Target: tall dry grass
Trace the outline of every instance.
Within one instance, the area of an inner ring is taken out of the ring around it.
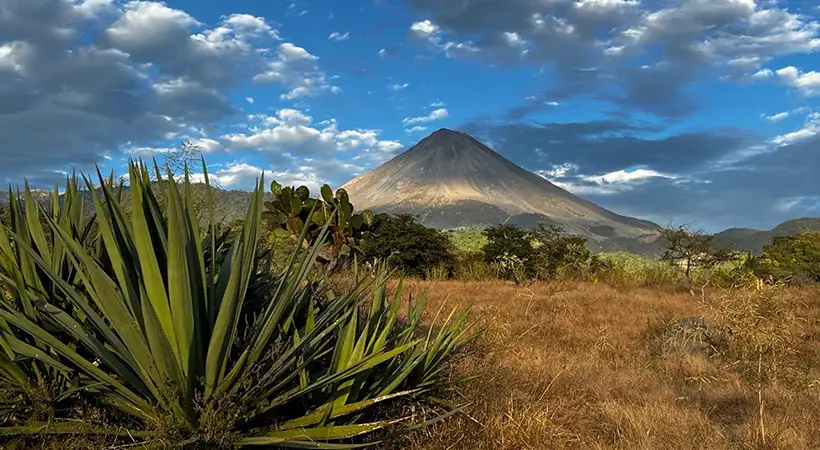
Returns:
[[[463,414],[396,444],[396,448],[423,450],[467,449],[478,450],[577,448],[586,449],[739,449],[743,448],[808,449],[820,447],[820,290],[806,289],[783,292],[720,291],[704,292],[703,298],[691,294],[651,288],[614,288],[606,285],[581,282],[538,283],[524,288],[504,282],[414,281],[408,286],[417,293],[429,288],[429,311],[436,311],[444,301],[449,306],[472,307],[485,331],[473,352],[458,363],[453,376],[479,375],[458,392],[475,403]],[[715,357],[682,352],[657,352],[654,343],[668,324],[680,318],[698,315],[710,317],[716,324],[732,329],[728,347]]]

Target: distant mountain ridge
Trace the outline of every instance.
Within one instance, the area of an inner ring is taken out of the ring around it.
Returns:
[[[714,235],[714,243],[718,248],[722,248],[741,251],[749,251],[756,255],[762,254],[764,246],[770,244],[775,236],[791,236],[811,231],[820,231],[820,218],[799,218],[786,221],[769,230],[762,230],[747,228],[731,228],[718,233]]]
[[[405,212],[418,215],[422,224],[437,228],[450,229],[466,227],[482,228],[503,223],[512,223],[525,227],[532,227],[539,223],[554,223],[560,225],[566,232],[583,236],[589,240],[590,248],[597,251],[624,250],[642,253],[655,252],[660,227],[651,222],[617,214],[562,189],[543,177],[522,168],[491,149],[468,134],[443,128],[423,139],[411,148],[375,169],[352,180],[342,186],[349,194],[352,202],[359,208],[367,208],[378,212],[399,213]]]

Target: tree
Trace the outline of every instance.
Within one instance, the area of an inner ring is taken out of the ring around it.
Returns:
[[[487,238],[487,242],[483,248],[485,259],[488,263],[496,262],[505,254],[525,262],[533,260],[534,252],[528,231],[511,224],[504,224],[485,229],[483,233]]]
[[[163,160],[165,166],[175,177],[184,173],[186,167],[190,168],[197,167],[201,164],[202,156],[202,146],[193,142],[189,139],[183,139],[180,145],[172,151],[165,154]],[[212,177],[209,180],[209,184],[215,188],[222,189],[216,178]]]
[[[810,232],[792,236],[775,236],[771,244],[764,246],[763,255],[759,258],[748,259],[748,264],[757,276],[783,281],[796,279],[801,281],[820,282],[820,232]]]
[[[586,246],[586,239],[582,237],[562,235],[562,229],[554,224],[540,224],[532,230],[526,230],[510,224],[504,224],[484,230],[488,242],[483,249],[486,262],[501,264],[502,268],[516,267],[516,270],[504,270],[507,274],[517,279],[522,276],[527,278],[550,279],[562,274],[576,276],[586,271],[590,260],[590,253]]]
[[[563,236],[561,227],[554,224],[539,224],[531,233],[531,240],[534,244],[535,268],[539,279],[547,279],[554,278],[562,272],[566,275],[579,276],[587,271],[590,263],[591,254],[586,246],[586,239],[579,236]]]
[[[407,275],[425,277],[430,270],[443,266],[449,273],[454,267],[456,258],[454,248],[449,238],[444,232],[424,226],[416,221],[414,216],[407,214],[384,218],[378,232],[369,232],[364,236],[363,252],[366,258],[370,259],[375,258],[385,260],[392,266]]]
[[[680,264],[684,270],[687,280],[691,282],[692,270],[697,267],[709,268],[721,262],[727,261],[730,256],[729,250],[714,250],[713,245],[713,237],[701,230],[692,230],[683,224],[676,227],[668,227],[661,230],[661,235],[665,242],[665,250],[661,259],[672,264]]]

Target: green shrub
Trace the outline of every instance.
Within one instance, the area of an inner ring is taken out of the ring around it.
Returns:
[[[42,241],[36,207],[27,203],[25,223],[0,234],[1,282],[11,293],[11,301],[0,302],[0,388],[43,380],[47,383],[65,379],[59,400],[78,394],[99,401],[127,418],[109,427],[93,427],[78,416],[48,422],[5,423],[4,435],[51,434],[107,434],[194,448],[257,445],[304,448],[330,448],[330,441],[344,441],[331,448],[352,448],[349,438],[401,425],[401,416],[377,414],[372,405],[401,398],[427,402],[452,382],[443,370],[452,356],[471,340],[465,314],[450,314],[437,332],[420,339],[424,300],[411,303],[407,320],[399,320],[401,286],[392,298],[384,290],[389,274],[382,265],[362,276],[355,270],[353,287],[347,292],[334,293],[325,279],[310,279],[308,275],[330,225],[326,223],[313,245],[294,255],[282,272],[270,272],[270,252],[259,252],[262,191],[257,186],[245,218],[234,233],[218,231],[214,222],[204,230],[197,225],[188,176],[181,187],[171,178],[162,184],[163,208],[152,191],[146,166],[130,164],[131,211],[127,215],[110,185],[100,177],[101,191],[92,193],[99,237],[90,247],[75,226],[79,220],[50,216],[47,221],[55,237],[51,244]],[[445,411],[429,405],[442,418],[457,410]]]
[[[480,252],[487,241],[486,235],[480,229],[469,229],[465,230],[451,230],[447,231],[451,241],[457,250],[470,253]]]
[[[487,241],[483,248],[484,260],[490,264],[501,264],[502,260],[508,263],[504,267],[509,266],[511,261],[516,261],[521,268],[521,276],[529,278],[536,276],[536,255],[528,231],[511,224],[504,224],[495,227],[491,227],[484,230]],[[511,279],[519,270],[502,270],[503,275]]]
[[[685,281],[682,271],[675,267],[660,261],[650,259],[634,254],[626,252],[614,252],[596,255],[591,266],[592,270],[591,277],[595,280],[618,286],[651,286],[676,285]]]
[[[793,236],[778,236],[773,239],[772,243],[764,247],[763,255],[758,258],[749,259],[748,267],[752,269],[756,275],[778,281],[807,282],[815,283],[820,281],[820,232],[809,232]]]
[[[485,261],[495,265],[502,277],[520,281],[525,278],[535,278],[543,280],[559,278],[584,278],[590,271],[591,255],[586,246],[586,238],[562,235],[559,227],[554,225],[540,224],[532,230],[525,230],[510,224],[505,224],[486,229],[487,242],[483,249]]]
[[[540,224],[530,232],[530,238],[533,243],[534,251],[534,264],[538,279],[571,278],[584,278],[590,269],[591,255],[586,246],[586,239],[578,236],[562,236],[560,227],[553,225]]]
[[[390,266],[409,276],[426,277],[434,271],[438,271],[437,277],[452,273],[455,263],[455,255],[453,246],[445,233],[435,229],[425,227],[417,222],[414,217],[408,214],[383,218],[377,232],[371,232],[366,234],[362,248],[365,257],[369,259],[374,258],[387,261]]]
[[[489,264],[486,263],[483,252],[472,251],[472,252],[462,251],[457,253],[453,277],[458,280],[467,281],[482,281],[495,278],[496,276]]]

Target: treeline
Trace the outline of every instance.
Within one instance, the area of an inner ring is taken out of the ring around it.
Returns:
[[[760,282],[802,284],[820,282],[820,232],[810,232],[793,236],[777,237],[765,247],[762,256],[719,248],[712,235],[683,226],[671,226],[661,230],[664,252],[657,261],[625,253],[591,254],[583,237],[566,234],[555,224],[542,224],[532,229],[523,229],[511,224],[504,224],[482,230],[480,246],[474,242],[466,249],[459,246],[461,239],[457,234],[426,227],[410,214],[391,215],[375,214],[368,210],[357,212],[343,188],[334,192],[324,185],[317,204],[307,187],[283,188],[274,182],[271,191],[274,200],[266,203],[272,227],[268,242],[276,254],[287,255],[294,239],[304,230],[308,236],[315,235],[326,217],[334,216],[324,257],[330,270],[342,270],[355,258],[366,261],[386,261],[389,266],[405,276],[429,279],[450,279],[466,281],[501,279],[522,283],[539,280],[572,279],[618,284],[711,286],[724,287],[748,285]],[[321,220],[308,219],[311,214]]]

